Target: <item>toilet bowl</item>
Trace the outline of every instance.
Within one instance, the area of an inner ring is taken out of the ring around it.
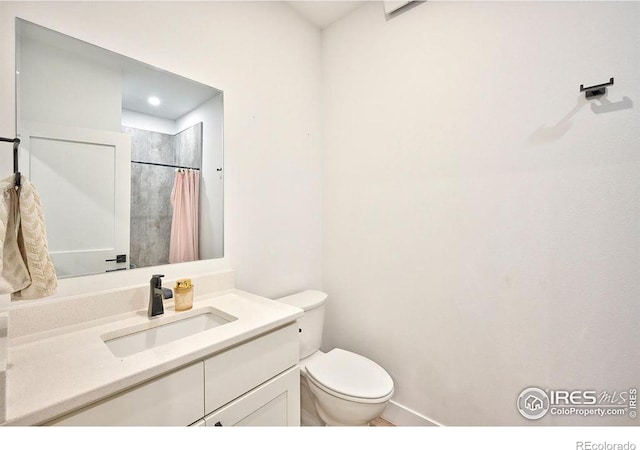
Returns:
[[[301,409],[301,424],[308,425],[354,426],[366,425],[383,412],[394,392],[393,380],[383,368],[373,361],[359,354],[337,348],[325,353],[320,351],[324,318],[324,303],[328,295],[319,291],[309,290],[277,300],[303,309],[305,315],[297,320],[300,329]]]

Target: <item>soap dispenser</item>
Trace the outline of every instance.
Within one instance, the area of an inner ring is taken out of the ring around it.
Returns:
[[[193,304],[193,285],[190,279],[178,279],[176,283],[174,290],[174,295],[175,311],[183,311],[191,309]]]

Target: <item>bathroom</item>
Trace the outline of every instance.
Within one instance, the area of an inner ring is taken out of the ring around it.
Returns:
[[[640,4],[633,2],[462,2],[426,1],[387,18],[380,2],[363,2],[324,29],[306,20],[289,2],[195,2],[1,3],[0,136],[15,136],[15,21],[18,17],[215,88],[224,92],[224,257],[160,268],[169,279],[232,267],[238,289],[273,299],[312,288],[328,293],[322,349],[342,348],[364,355],[384,367],[394,380],[395,392],[385,417],[397,425],[500,426],[537,424],[522,417],[514,406],[523,388],[622,390],[637,385],[640,276],[638,113],[638,57]],[[112,274],[59,280],[58,297],[146,282],[153,270],[139,269]],[[545,417],[544,425],[638,425],[627,418]],[[604,98],[588,100],[578,87],[606,83],[612,76],[616,79]],[[12,174],[10,147],[2,147],[2,176]],[[18,307],[2,298],[2,308]]]

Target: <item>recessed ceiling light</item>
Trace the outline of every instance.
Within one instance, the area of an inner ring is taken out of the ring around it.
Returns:
[[[154,96],[152,96],[148,98],[148,103],[154,106],[158,106],[161,102],[159,98]]]

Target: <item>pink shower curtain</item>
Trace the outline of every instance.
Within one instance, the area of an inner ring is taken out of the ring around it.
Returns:
[[[196,170],[178,170],[175,175],[173,191],[171,197],[173,208],[173,212],[171,232],[169,262],[175,263],[199,260],[198,249],[199,245],[198,228],[199,206],[199,183],[200,173]]]

